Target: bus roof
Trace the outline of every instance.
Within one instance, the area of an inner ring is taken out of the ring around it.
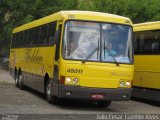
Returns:
[[[129,18],[116,15],[112,14],[98,12],[86,11],[61,11],[50,15],[34,21],[23,25],[14,29],[13,32],[14,33],[29,29],[35,27],[40,26],[40,25],[49,23],[53,21],[64,20],[70,19],[75,20],[79,20],[94,21],[109,22],[114,23],[118,23],[123,24],[132,25],[132,23],[130,19]]]
[[[135,24],[133,26],[134,32],[139,31],[144,31],[151,30],[155,30],[160,29],[160,21],[153,21],[155,22],[150,22]]]

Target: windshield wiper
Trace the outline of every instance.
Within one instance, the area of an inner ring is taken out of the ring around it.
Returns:
[[[114,62],[118,67],[119,65],[119,63],[118,63],[113,55],[110,50],[106,47],[103,48],[108,51],[109,55],[111,56],[114,61]]]
[[[95,53],[98,49],[98,47],[96,48],[82,61],[82,63],[84,63]]]

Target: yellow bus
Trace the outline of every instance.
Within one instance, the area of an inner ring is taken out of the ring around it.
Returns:
[[[151,22],[145,23],[135,24],[133,28],[134,28],[135,44],[135,57],[134,55],[135,63],[135,73],[133,83],[133,88],[134,86],[133,93],[133,97],[135,97],[152,100],[156,101],[160,101],[160,21],[156,21],[158,22]]]
[[[133,79],[134,66],[133,65],[133,53],[132,34],[133,32],[131,20],[125,17],[104,13],[87,11],[61,11],[38,20],[31,22],[16,28],[13,30],[13,34],[9,62],[10,70],[15,79],[16,86],[22,89],[26,86],[28,86],[36,90],[45,94],[48,102],[56,104],[61,98],[68,99],[74,99],[94,101],[101,106],[107,106],[114,100],[129,100],[131,95],[131,82]]]

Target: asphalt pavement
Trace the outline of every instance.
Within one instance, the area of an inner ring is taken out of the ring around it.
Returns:
[[[152,101],[147,101],[139,99],[127,101],[115,101],[107,108],[98,107],[96,104],[88,102],[79,101],[67,100],[63,100],[60,105],[55,105],[47,103],[45,99],[43,94],[40,93],[29,88],[25,90],[19,90],[21,89],[15,87],[13,78],[9,74],[7,65],[5,64],[0,63],[0,119],[5,120],[21,120],[21,119],[25,120],[29,119],[40,120],[51,120],[49,119],[56,120],[75,120],[102,119],[106,119],[111,120],[118,119],[122,120],[123,119],[127,120],[131,118],[130,114],[134,116],[135,118],[135,115],[139,115],[137,119],[146,118],[146,115],[156,115],[150,117],[155,117],[156,120],[160,119],[160,104]]]

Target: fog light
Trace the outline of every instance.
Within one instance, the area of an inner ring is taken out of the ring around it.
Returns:
[[[130,82],[126,82],[126,86],[128,87],[132,85],[131,84]]]
[[[121,87],[125,86],[125,82],[124,81],[120,81],[120,85]]]
[[[66,92],[66,95],[71,95],[71,92]]]
[[[66,82],[69,83],[71,82],[71,78],[66,78]]]
[[[74,78],[73,81],[74,84],[77,84],[79,80],[77,79],[79,78]]]
[[[125,94],[121,97],[126,98],[127,98],[128,95],[125,95]]]

